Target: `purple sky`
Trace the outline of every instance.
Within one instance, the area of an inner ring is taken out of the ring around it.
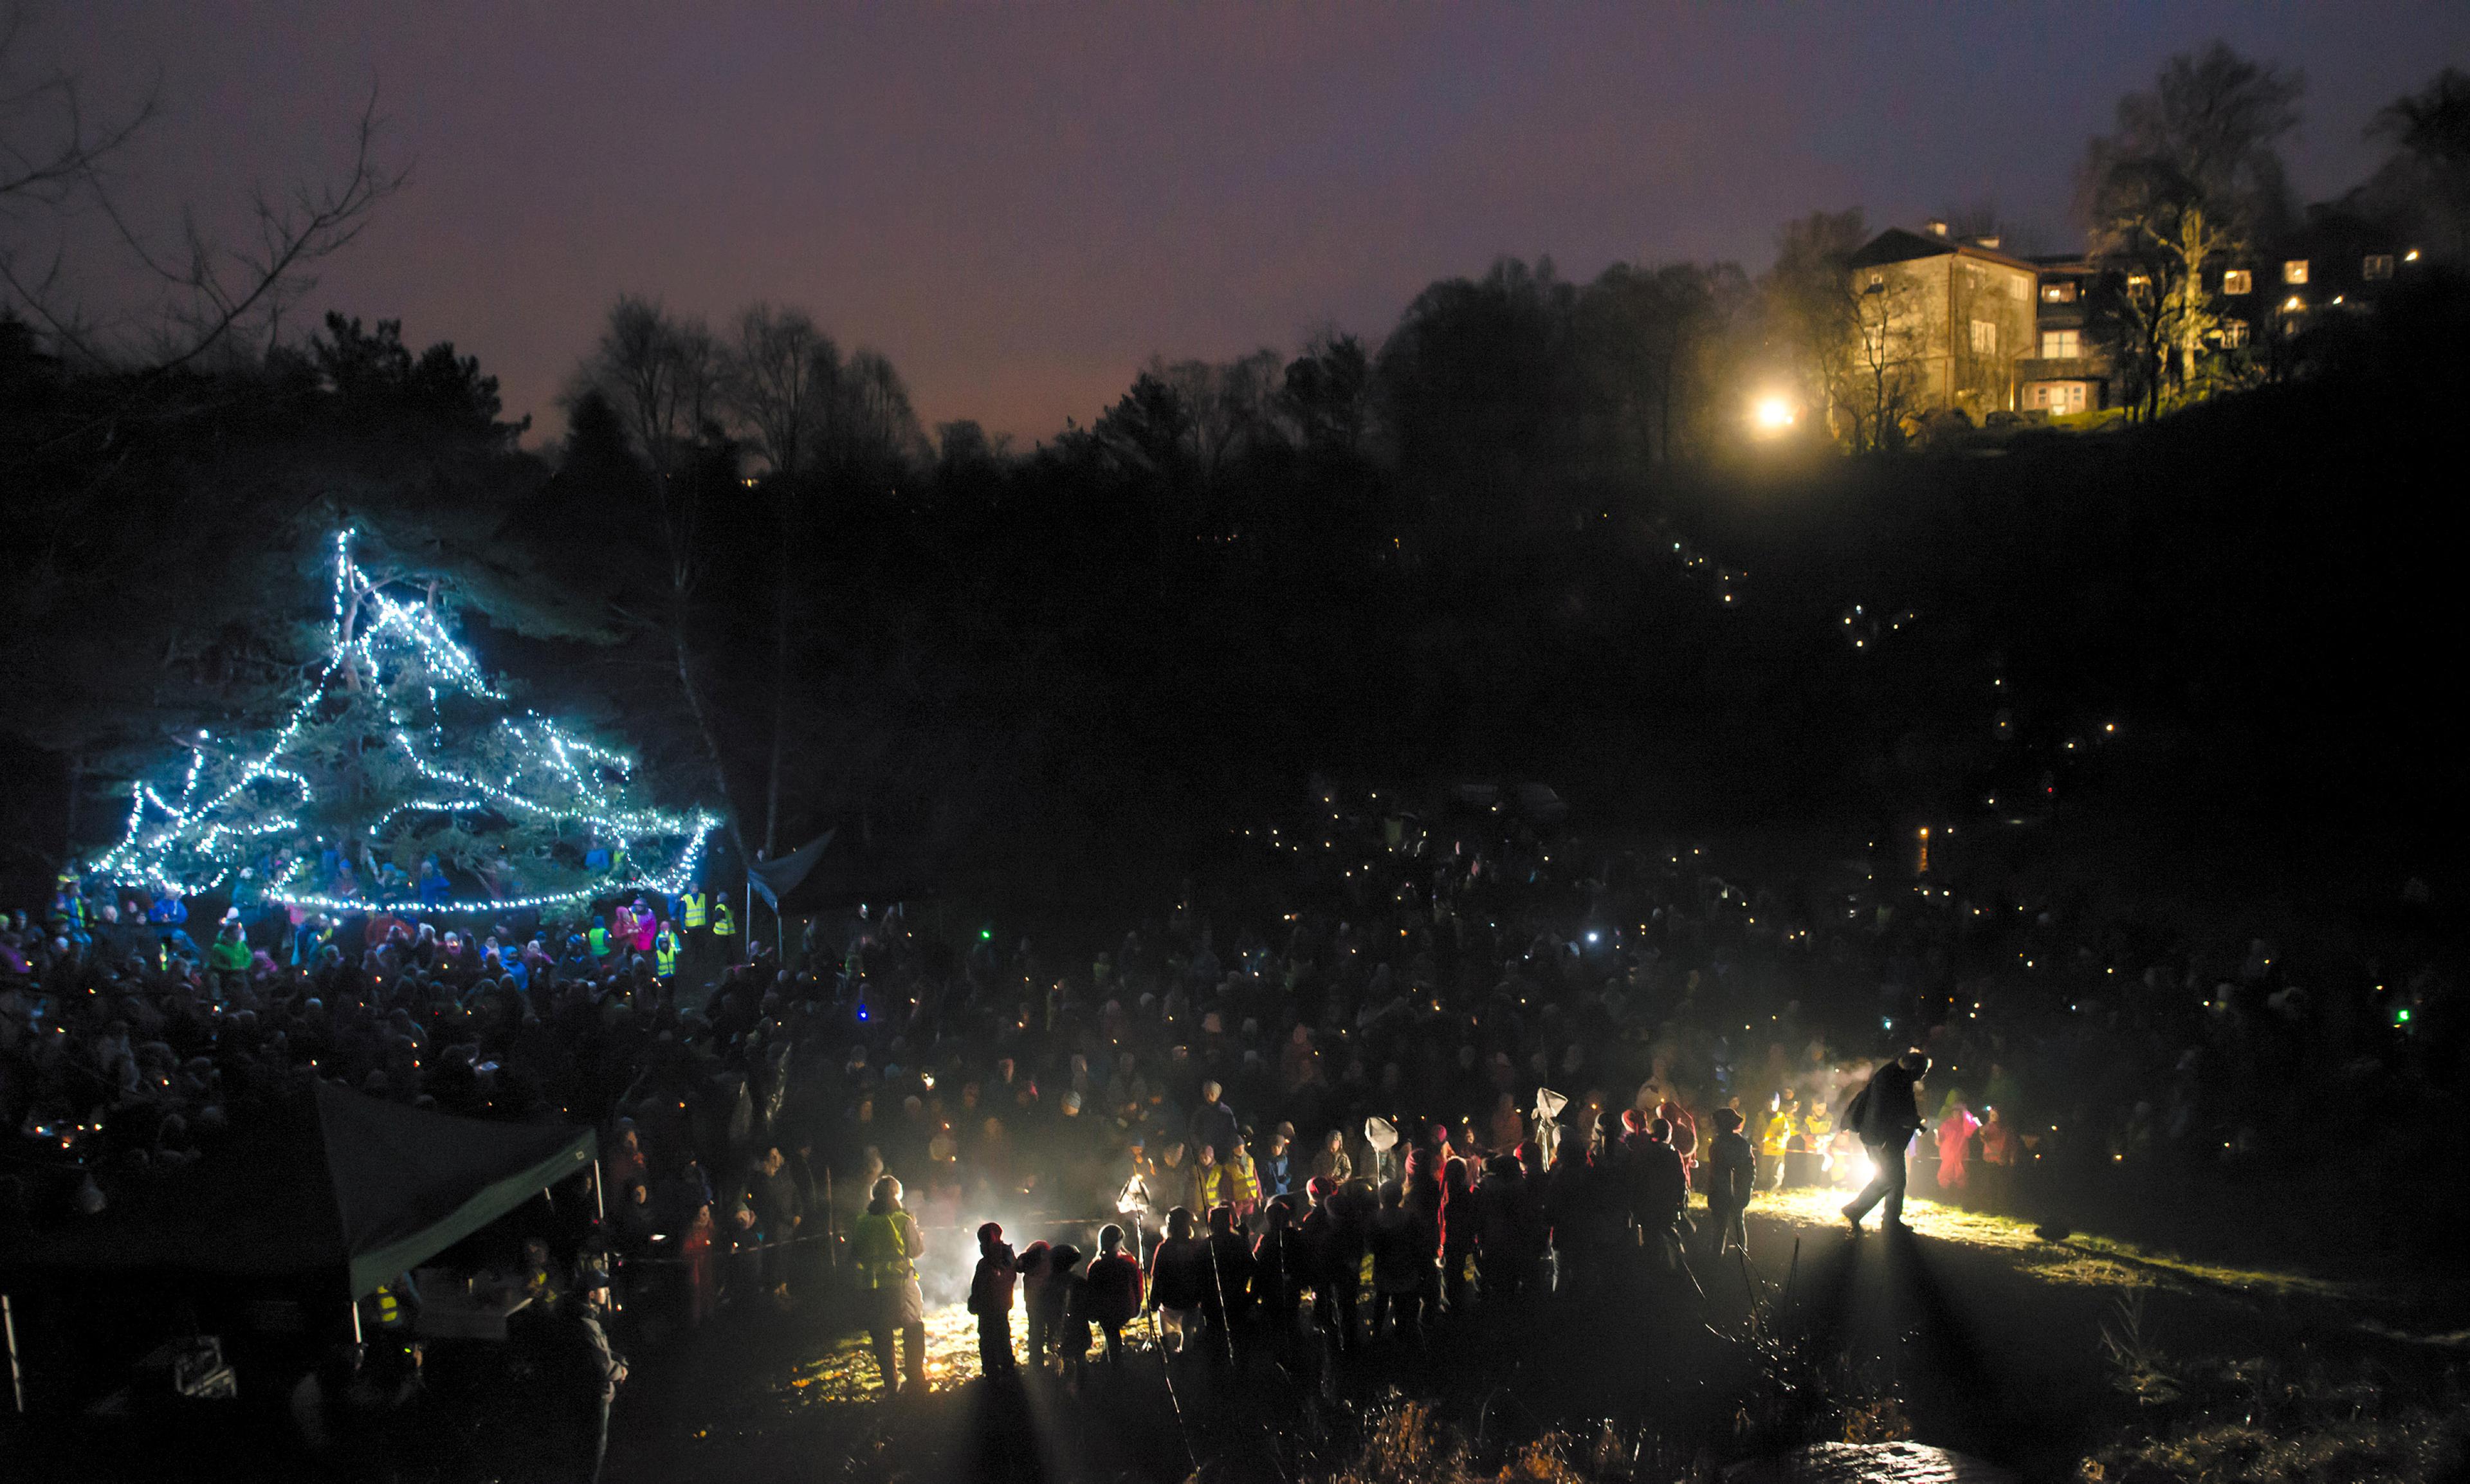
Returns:
[[[509,407],[556,426],[555,394],[617,292],[634,290],[716,319],[757,297],[806,307],[844,343],[880,347],[905,373],[927,422],[969,416],[1032,442],[1110,402],[1151,353],[1224,358],[1336,324],[1377,341],[1425,282],[1481,269],[1496,254],[1552,255],[1567,276],[1590,277],[1617,259],[1733,258],[1762,268],[1777,223],[1810,209],[1859,206],[1891,222],[1988,197],[2064,248],[2071,169],[2123,90],[2147,85],[2163,58],[2216,37],[2307,72],[2307,123],[2288,155],[2302,194],[2334,195],[2373,164],[2359,132],[2376,106],[2470,57],[2470,6],[2385,4],[1759,7],[734,5],[82,0],[55,7],[23,51],[79,71],[99,96],[126,96],[159,73],[167,117],[126,169],[141,202],[224,201],[258,177],[277,184],[329,163],[371,81],[415,179],[321,282],[310,307],[403,319],[414,342],[450,336],[501,378]]]

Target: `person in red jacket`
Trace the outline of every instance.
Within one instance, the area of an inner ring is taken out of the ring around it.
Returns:
[[[1105,1338],[1105,1358],[1111,1367],[1121,1365],[1122,1331],[1140,1312],[1143,1295],[1143,1275],[1136,1260],[1123,1251],[1124,1233],[1119,1225],[1107,1224],[1099,1234],[1100,1255],[1089,1264],[1084,1282],[1086,1317],[1099,1328]]]

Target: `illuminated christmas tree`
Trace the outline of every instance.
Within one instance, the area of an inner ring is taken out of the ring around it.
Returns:
[[[693,883],[713,817],[656,810],[636,800],[630,760],[532,712],[510,713],[507,694],[454,637],[431,600],[392,595],[355,563],[351,531],[336,536],[331,638],[321,673],[272,734],[246,742],[198,732],[179,785],[134,784],[124,839],[96,862],[96,873],[118,884],[198,893],[224,889],[305,907],[350,909],[395,901],[441,912],[487,912],[568,905],[636,890],[674,893]],[[420,883],[431,872],[466,886],[443,892],[432,881],[424,905]]]

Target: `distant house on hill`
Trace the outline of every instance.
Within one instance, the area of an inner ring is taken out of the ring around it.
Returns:
[[[2111,336],[2092,313],[2092,304],[2102,286],[2097,267],[2083,255],[2034,258],[2038,269],[2035,339],[2016,363],[2019,408],[2058,415],[2100,410],[2114,404],[2116,368]]]
[[[2383,229],[2328,208],[2314,208],[2305,225],[2272,241],[2225,255],[2202,270],[2202,304],[2209,322],[2202,336],[2207,352],[2223,359],[2217,369],[2233,380],[2266,373],[2298,337],[2375,312],[2398,276],[2413,270],[2419,257],[2406,247],[2396,248]],[[2119,406],[2136,399],[2127,361],[2133,353],[2121,345],[2121,288],[2135,283],[2082,255],[2038,258],[2037,345],[2016,366],[2020,408],[2062,414]]]
[[[2040,273],[2033,263],[2001,251],[1997,239],[1951,237],[1944,221],[1932,221],[1922,231],[1889,227],[1856,251],[1849,261],[1861,335],[1854,355],[1853,383],[1868,379],[1881,409],[1915,418],[1955,407],[1977,422],[1990,413],[2018,407],[2017,362],[2038,352],[2037,293]],[[1900,387],[1893,408],[1876,389],[1886,386],[1890,370]]]

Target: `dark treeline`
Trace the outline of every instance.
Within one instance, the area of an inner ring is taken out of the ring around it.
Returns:
[[[1760,447],[1744,435],[1746,402],[1771,383],[1807,387],[1857,213],[1798,222],[1763,279],[1726,266],[1617,267],[1585,285],[1514,261],[1424,290],[1378,346],[1342,333],[1222,363],[1155,360],[1101,414],[1023,453],[967,421],[923,429],[886,357],[840,347],[805,314],[757,305],[719,331],[628,297],[579,364],[560,442],[527,452],[481,368],[445,343],[415,353],[396,325],[333,318],[306,344],[134,369],[68,356],[13,319],[0,335],[0,433],[11,564],[0,725],[10,737],[12,876],[113,835],[127,786],[192,729],[265,726],[315,672],[332,528],[356,522],[373,571],[425,575],[536,704],[626,736],[665,794],[724,806],[736,851],[789,848],[827,826],[904,871],[1037,890],[1075,872],[1136,882],[1316,768],[1385,777],[1541,777],[1592,793],[1598,808],[1676,823],[1903,817],[2090,777],[2069,741],[2124,717],[2153,793],[2296,816],[2338,799],[2372,832],[2440,839],[2459,798],[2424,718],[2450,646],[2429,453],[2461,404],[2466,311],[2453,263],[2435,258],[2376,314],[2329,319],[2276,351],[2268,375],[2175,416],[2090,437],[2033,429],[1909,457],[1845,458],[1814,438]],[[2377,189],[2434,230],[2460,216],[2459,89],[2443,80],[2394,116],[2395,154]]]

